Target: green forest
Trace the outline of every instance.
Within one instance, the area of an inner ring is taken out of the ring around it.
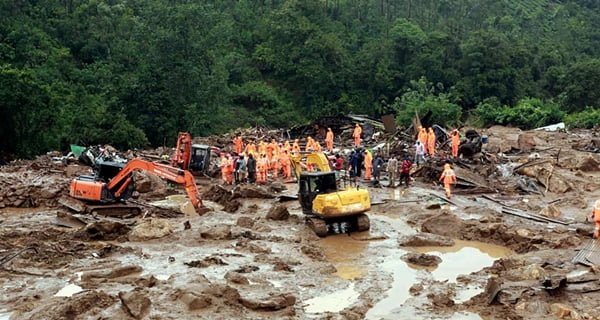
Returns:
[[[30,157],[49,150],[65,150],[69,144],[111,144],[120,149],[174,144],[178,131],[190,131],[194,136],[221,133],[240,127],[259,125],[284,128],[322,116],[353,112],[375,116],[395,111],[398,123],[406,126],[415,111],[432,111],[435,122],[449,126],[464,124],[479,126],[499,124],[530,128],[565,120],[570,127],[592,127],[600,122],[600,0],[181,0],[5,0],[0,2],[0,61],[0,157]]]

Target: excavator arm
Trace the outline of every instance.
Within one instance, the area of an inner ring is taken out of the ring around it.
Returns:
[[[175,151],[171,157],[170,162],[171,166],[179,168],[184,170],[188,170],[189,165],[191,157],[191,153],[192,149],[191,147],[192,139],[191,134],[187,132],[181,132],[178,134],[178,138]]]
[[[313,153],[301,154],[294,154],[290,156],[291,163],[293,168],[296,179],[299,179],[301,174],[303,170],[303,166],[312,166],[321,172],[330,172],[331,170],[328,160],[324,153],[320,152],[311,152]],[[306,164],[302,164],[302,156],[306,157]]]
[[[118,199],[132,182],[132,173],[135,171],[143,171],[152,173],[166,180],[183,185],[192,204],[196,208],[202,206],[202,203],[199,197],[199,193],[193,176],[189,171],[162,164],[147,161],[139,159],[135,159],[128,162],[126,166],[114,177],[110,181],[107,185],[107,187]]]

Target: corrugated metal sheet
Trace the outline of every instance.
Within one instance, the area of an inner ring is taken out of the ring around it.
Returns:
[[[589,266],[600,265],[600,241],[594,239],[589,241],[580,248],[579,251],[572,260],[573,263],[579,263],[583,265]]]

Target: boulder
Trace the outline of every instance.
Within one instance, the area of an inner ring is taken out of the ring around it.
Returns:
[[[219,240],[227,240],[232,239],[232,235],[231,228],[229,225],[217,225],[215,226],[211,226],[201,231],[201,237],[206,239]]]
[[[279,204],[272,207],[271,208],[268,212],[266,216],[267,219],[276,220],[287,220],[290,216],[290,215],[287,209],[288,208],[281,204]]]
[[[549,205],[541,210],[539,214],[545,216],[554,218],[562,216],[560,211],[557,207],[553,205]]]
[[[576,168],[584,172],[593,172],[600,171],[600,162],[591,156],[588,156],[577,163]]]
[[[429,233],[419,233],[414,235],[404,236],[399,238],[398,242],[400,246],[409,247],[437,246],[453,246],[455,243],[453,239],[448,237],[438,235]]]
[[[166,236],[172,233],[173,229],[168,220],[164,219],[155,218],[151,218],[142,222],[141,224],[136,225],[132,231],[129,236],[129,241],[143,241],[153,239],[161,238]]]
[[[407,253],[401,257],[402,260],[409,263],[421,266],[431,267],[435,267],[440,264],[443,260],[439,257],[434,255],[430,255],[422,253]]]
[[[246,307],[253,310],[264,311],[274,311],[283,309],[290,306],[294,305],[296,301],[296,297],[291,294],[271,294],[266,297],[258,297],[252,296],[244,297],[240,298],[240,302]]]
[[[197,294],[193,292],[184,292],[178,299],[188,306],[188,310],[192,311],[204,309],[212,304],[212,300],[211,297],[205,294]]]
[[[433,216],[423,221],[421,227],[421,231],[435,234],[448,237],[455,238],[460,238],[464,227],[464,222],[454,215],[450,213],[446,212],[442,212],[441,214]]]
[[[519,150],[523,152],[529,152],[536,147],[535,139],[534,135],[530,133],[523,133],[519,134],[517,142]]]
[[[253,227],[255,222],[253,218],[245,216],[242,216],[237,219],[236,225],[244,228],[248,228],[249,229]]]
[[[129,292],[120,292],[119,297],[126,312],[136,319],[141,319],[149,313],[151,305],[151,300],[146,296],[144,292],[137,290]]]
[[[238,284],[247,285],[250,283],[248,279],[244,276],[241,274],[237,272],[230,271],[225,274],[224,278],[230,282]]]

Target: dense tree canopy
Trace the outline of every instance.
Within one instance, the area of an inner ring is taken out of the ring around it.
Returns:
[[[600,3],[587,0],[214,0],[197,1],[181,0],[25,0],[0,2],[0,114],[4,122],[0,129],[0,155],[30,156],[51,149],[64,148],[70,143],[90,144],[109,143],[121,148],[173,144],[178,131],[189,131],[198,136],[250,125],[290,126],[319,116],[350,112],[380,115],[384,105],[397,112],[398,123],[406,123],[414,111],[433,110],[435,119],[448,125],[475,120],[482,124],[498,123],[528,127],[565,119],[572,125],[593,126],[600,115]]]

